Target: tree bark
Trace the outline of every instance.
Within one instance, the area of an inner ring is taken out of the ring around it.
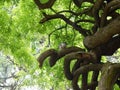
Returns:
[[[103,66],[100,80],[98,84],[98,90],[113,90],[114,85],[118,78],[120,74],[120,62],[119,64],[107,63]]]

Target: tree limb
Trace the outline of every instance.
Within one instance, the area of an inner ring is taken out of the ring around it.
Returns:
[[[77,69],[81,66],[85,65],[89,63],[95,63],[97,61],[96,58],[94,58],[93,54],[89,53],[86,53],[82,51],[83,52],[80,51],[78,52],[74,52],[67,55],[66,55],[64,63],[64,71],[65,75],[68,80],[72,80],[73,76],[73,74],[76,70]],[[70,64],[72,60],[77,60],[73,68],[72,73],[70,70]],[[77,65],[77,66],[76,67],[76,65]]]
[[[70,25],[76,30],[84,36],[87,36],[89,32],[90,31],[88,31],[84,29],[80,26],[76,24],[67,18],[63,15],[62,14],[48,15],[45,13],[42,14],[46,17],[44,18],[39,22],[42,23],[43,23],[52,19],[56,19],[59,18],[63,20],[68,24]]]
[[[74,52],[80,51],[84,51],[85,50],[74,46],[72,47],[65,48],[59,51],[57,51],[54,49],[50,49],[46,51],[41,54],[40,55],[38,58],[39,66],[42,67],[44,61],[47,57],[51,57],[49,59],[49,63],[51,67],[54,66],[57,61],[58,60],[67,54]]]
[[[35,4],[37,5],[39,9],[44,9],[51,8],[55,2],[57,0],[47,0],[49,1],[43,4],[39,1],[41,0],[34,0]]]
[[[98,46],[99,46],[107,42],[111,39],[113,35],[120,33],[120,28],[119,30],[120,26],[120,17],[118,17],[118,18],[114,20],[109,24],[103,28],[102,28],[98,31],[92,36],[87,36],[84,40],[84,45],[88,48],[90,49],[95,48]]]
[[[101,76],[100,80],[98,84],[98,89],[101,90],[113,90],[113,87],[115,83],[116,82],[118,77],[120,74],[120,63],[116,64],[110,63],[106,63],[108,64],[103,65]]]
[[[103,4],[103,1],[105,0],[97,0],[94,5],[92,10],[93,16],[95,20],[95,27],[99,27],[100,18],[99,15],[99,11]],[[94,32],[95,32],[95,31],[94,30]]]
[[[73,75],[72,85],[73,85],[73,88],[74,90],[80,90],[79,86],[78,86],[77,82],[78,83],[78,78],[79,78],[80,74],[86,73],[86,72],[89,72],[89,71],[99,71],[102,68],[102,64],[89,64],[89,65],[86,65],[77,69],[74,73],[74,75]],[[97,66],[97,67],[96,66]],[[96,67],[96,68],[95,68]]]
[[[114,0],[112,1],[106,5],[105,10],[104,8],[103,15],[101,17],[100,27],[104,27],[106,24],[106,19],[108,14],[109,16],[109,13],[113,12],[117,9],[120,8],[120,1],[118,0]]]

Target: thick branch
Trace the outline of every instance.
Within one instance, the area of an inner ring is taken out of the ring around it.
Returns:
[[[73,85],[74,90],[80,90],[80,89],[77,83],[78,83],[78,80],[80,80],[78,79],[81,73],[82,74],[82,73],[85,73],[90,71],[99,71],[102,68],[102,64],[89,64],[89,65],[85,65],[86,66],[80,67],[79,69],[76,70],[74,74],[74,76],[72,81],[72,85]],[[97,66],[97,67],[96,66]],[[96,68],[95,67],[96,67]]]
[[[120,1],[118,0],[114,0],[112,1],[106,5],[105,10],[104,8],[104,12],[101,18],[101,21],[100,26],[103,27],[106,23],[107,14],[108,16],[110,12],[112,12],[120,7]]]
[[[96,58],[94,58],[93,54],[89,53],[81,52],[76,52],[68,54],[65,58],[64,65],[64,69],[65,75],[68,80],[72,80],[73,77],[72,72],[73,74],[75,70],[76,72],[76,68],[77,69],[81,66],[85,65],[89,63],[95,63],[97,61]],[[76,60],[77,58],[77,64],[74,64],[78,66],[74,66],[74,68],[72,69],[74,69],[71,73],[70,68],[70,64],[72,60]]]
[[[104,65],[102,69],[101,78],[98,85],[98,89],[101,90],[113,90],[113,87],[115,83],[116,82],[118,77],[120,74],[120,64],[116,64],[108,63]]]
[[[94,5],[92,12],[95,20],[95,27],[98,27],[99,25],[100,20],[99,15],[99,11],[103,4],[103,1],[105,0],[97,0]]]
[[[96,32],[93,36],[87,36],[84,40],[84,44],[87,48],[91,49],[101,45],[107,42],[111,39],[113,35],[118,34],[120,33],[120,17],[118,17],[118,18],[114,20],[109,24],[105,27],[100,29],[100,30]]]
[[[44,61],[47,57],[51,56],[50,60],[51,59],[53,58],[55,60],[57,59],[53,57],[59,56],[56,54],[58,54],[56,50],[52,49],[49,50],[48,50],[44,52],[41,54],[40,55],[38,58],[39,66],[42,67]]]
[[[100,54],[103,55],[113,55],[115,51],[119,48],[120,48],[120,36],[115,36],[117,37],[114,37],[111,39],[106,43],[100,46],[100,51],[101,49]]]
[[[96,86],[98,85],[98,81],[99,71],[93,71],[92,77],[91,84],[94,83],[94,86],[89,88],[91,88],[91,90],[95,90]]]
[[[73,47],[68,47],[63,49],[59,51],[58,50],[58,55],[56,61],[52,59],[49,61],[53,63],[50,64],[50,66],[54,66],[57,60],[58,60],[68,54],[71,53],[81,51],[82,52],[86,51],[83,49],[78,47],[72,46]]]
[[[34,0],[35,4],[37,5],[39,9],[42,9],[51,8],[56,0],[50,0],[47,2],[43,4],[39,1],[41,0]]]
[[[57,61],[58,60],[67,54],[74,52],[81,51],[85,51],[83,49],[76,47],[67,47],[69,48],[65,48],[59,51],[57,51],[53,49],[48,50],[44,52],[41,54],[40,55],[38,58],[38,61],[40,65],[38,66],[42,67],[44,61],[47,57],[51,57],[49,59],[50,66],[54,66]]]

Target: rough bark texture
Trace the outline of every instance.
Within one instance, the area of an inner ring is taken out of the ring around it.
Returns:
[[[106,63],[102,69],[102,72],[98,87],[99,90],[113,90],[113,87],[117,80],[120,75],[120,64],[115,64],[107,63],[107,65]]]

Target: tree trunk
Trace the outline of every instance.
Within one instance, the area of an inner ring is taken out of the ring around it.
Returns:
[[[100,80],[98,84],[98,90],[113,90],[114,85],[120,75],[120,62],[119,64],[107,63],[103,66]]]

